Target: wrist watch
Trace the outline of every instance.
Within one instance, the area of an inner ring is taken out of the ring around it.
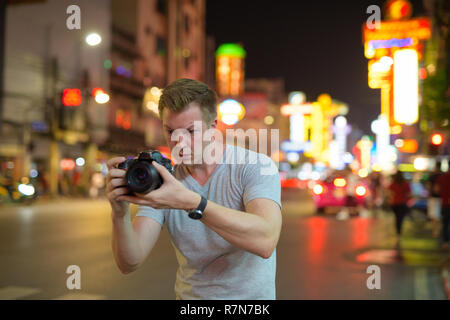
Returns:
[[[202,218],[203,216],[203,212],[205,209],[207,204],[207,200],[205,197],[201,196],[201,201],[198,207],[195,209],[188,212],[188,216],[192,219],[198,220]]]

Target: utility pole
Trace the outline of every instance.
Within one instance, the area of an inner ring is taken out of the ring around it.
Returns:
[[[49,71],[51,86],[50,90],[51,94],[50,98],[48,99],[49,103],[50,127],[50,132],[51,138],[49,154],[49,178],[50,196],[57,196],[58,192],[58,180],[59,166],[60,156],[57,136],[58,126],[58,101],[56,100],[57,94],[57,81],[59,73],[58,68],[58,62],[56,58],[52,58],[50,61],[50,69]]]

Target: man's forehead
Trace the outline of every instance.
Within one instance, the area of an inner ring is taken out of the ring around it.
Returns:
[[[180,126],[173,126],[173,127],[165,123],[163,125],[164,128],[170,130],[181,128],[189,129],[194,127],[195,123],[195,121],[190,121]]]
[[[202,111],[198,103],[192,102],[185,107],[182,111],[178,112],[170,110],[171,109],[164,108],[162,114],[162,122],[164,127],[171,128],[178,127],[176,128],[183,127],[188,127],[194,124],[195,121],[203,121],[202,115]]]

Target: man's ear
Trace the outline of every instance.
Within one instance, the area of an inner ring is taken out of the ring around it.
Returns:
[[[216,128],[218,123],[218,119],[216,116],[215,119],[211,121],[210,126],[212,128]]]

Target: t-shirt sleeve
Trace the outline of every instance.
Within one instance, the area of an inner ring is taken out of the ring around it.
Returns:
[[[243,201],[245,206],[252,200],[258,198],[266,198],[275,201],[281,209],[281,184],[278,169],[273,161],[265,155],[259,153],[257,163],[250,163],[245,165],[244,167],[242,179],[243,187]]]
[[[165,214],[166,209],[155,209],[151,207],[147,206],[139,206],[139,208],[138,212],[136,216],[141,216],[150,218],[158,222],[161,226],[161,228],[163,228],[165,220]]]

